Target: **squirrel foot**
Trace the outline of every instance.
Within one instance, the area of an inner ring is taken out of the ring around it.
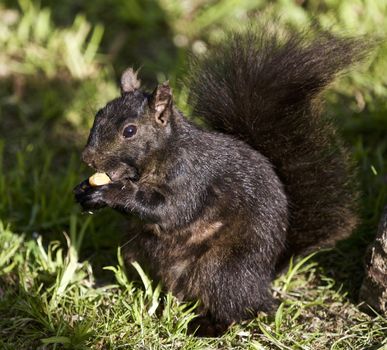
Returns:
[[[214,321],[209,315],[203,315],[205,316],[200,316],[192,320],[188,325],[188,334],[192,334],[198,337],[219,337],[225,334],[231,324],[227,324]]]

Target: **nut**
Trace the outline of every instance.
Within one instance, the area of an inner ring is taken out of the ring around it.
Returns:
[[[89,178],[89,184],[94,187],[99,186],[105,185],[110,183],[112,181],[106,173],[96,173],[90,177]]]

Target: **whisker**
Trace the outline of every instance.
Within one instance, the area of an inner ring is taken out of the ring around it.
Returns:
[[[137,238],[140,234],[141,233],[137,233],[136,235],[120,246],[120,248],[123,248],[124,247]]]

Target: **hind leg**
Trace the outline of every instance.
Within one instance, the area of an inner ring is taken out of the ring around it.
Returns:
[[[270,289],[273,264],[269,264],[256,255],[248,254],[244,248],[243,255],[240,251],[235,254],[221,255],[220,259],[214,259],[214,254],[211,254],[211,259],[201,259],[195,262],[195,268],[178,281],[180,286],[189,285],[193,287],[188,299],[200,299],[201,316],[193,320],[189,327],[189,331],[199,336],[218,336],[224,333],[232,323],[254,318],[259,311],[269,312],[273,310],[275,305]]]
[[[247,319],[253,318],[258,311],[268,312],[274,308],[274,301],[270,290],[270,286],[273,274],[274,264],[270,264],[266,259],[255,252],[250,254],[243,249],[220,259],[216,262],[210,261],[199,268],[198,276],[201,281],[200,299],[205,309],[211,314],[213,319],[221,324],[229,324]]]

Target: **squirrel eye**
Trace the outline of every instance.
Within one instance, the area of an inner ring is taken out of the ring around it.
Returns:
[[[137,131],[137,127],[134,125],[129,125],[125,127],[123,131],[123,135],[125,138],[129,138],[133,137],[136,133]]]

